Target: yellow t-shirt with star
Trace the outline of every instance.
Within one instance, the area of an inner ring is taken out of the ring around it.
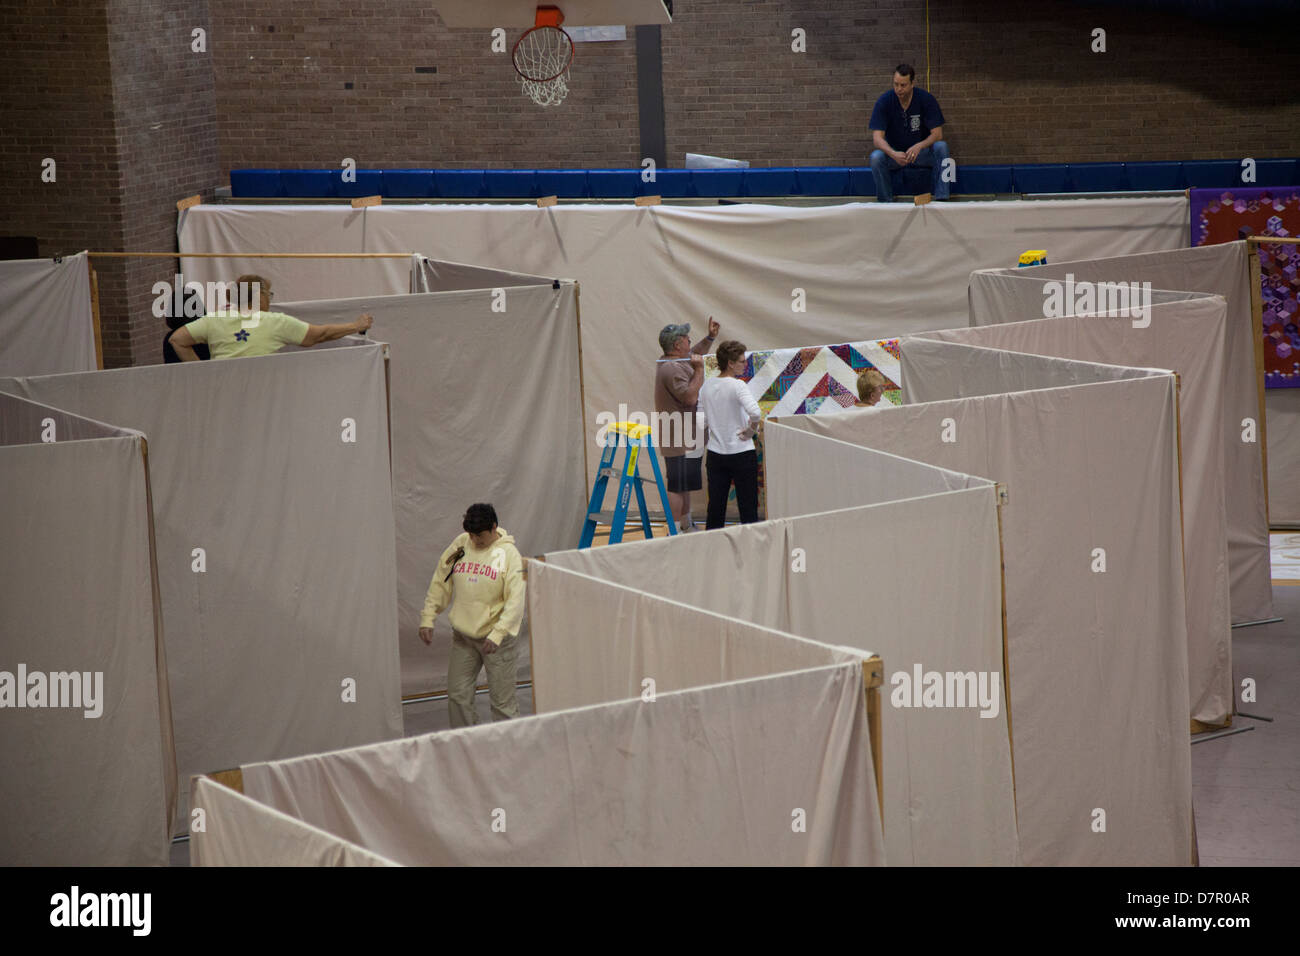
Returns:
[[[246,316],[235,312],[218,312],[208,314],[185,325],[195,342],[207,344],[211,358],[218,359],[259,356],[272,354],[287,344],[301,345],[310,324],[284,313],[255,311]]]

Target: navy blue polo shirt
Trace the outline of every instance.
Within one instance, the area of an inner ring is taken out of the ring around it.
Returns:
[[[944,125],[944,119],[936,98],[925,90],[914,86],[910,103],[905,112],[902,107],[897,96],[892,90],[881,95],[875,103],[869,125],[870,130],[883,130],[887,141],[894,150],[904,151],[928,137],[933,129]]]

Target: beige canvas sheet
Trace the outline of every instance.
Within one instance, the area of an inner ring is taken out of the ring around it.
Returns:
[[[436,623],[433,645],[427,647],[418,637],[419,617],[439,555],[461,531],[464,512],[472,502],[493,503],[501,526],[511,533],[524,557],[575,545],[587,505],[581,431],[576,286],[567,280],[554,289],[550,280],[494,274],[485,277],[496,283],[511,282],[498,297],[491,289],[280,304],[288,312],[312,323],[352,322],[363,311],[375,317],[369,337],[388,344],[392,451],[392,480],[397,549],[398,613],[404,696],[445,691],[451,630],[445,613]],[[520,656],[520,678],[528,677],[527,652]]]
[[[1187,706],[1186,625],[1179,528],[1175,377],[1167,375],[1005,394],[989,394],[989,380],[970,384],[976,397],[785,420],[786,425],[1004,482],[1010,496],[1001,509],[1018,825],[1022,859],[1029,865],[1179,865],[1191,860],[1191,793]],[[1106,549],[1106,572],[1094,573],[1096,547]],[[1106,813],[1105,832],[1093,832],[1098,808]]]
[[[746,679],[844,661],[865,659],[871,652],[853,653],[672,600],[543,562],[530,564],[530,611],[537,620],[532,639],[538,665],[534,675],[534,696],[537,713],[542,713]],[[612,621],[619,622],[615,636],[610,634]]]
[[[1150,282],[1154,296],[1163,289],[1169,295],[1196,293],[1222,296],[1227,303],[1226,372],[1220,403],[1225,457],[1225,498],[1228,517],[1231,611],[1234,623],[1261,620],[1272,616],[1268,534],[1263,484],[1263,441],[1243,442],[1243,419],[1258,422],[1264,412],[1260,407],[1255,361],[1255,340],[1251,310],[1247,245],[1244,241],[1204,247],[1115,255],[1082,261],[1071,255],[1053,256],[1053,262],[1047,266],[975,272],[970,278],[970,325],[976,326],[1043,318],[1043,281],[1062,281],[1070,273],[1078,282]]]
[[[783,426],[780,419],[768,419],[764,425],[765,469],[768,517],[777,518],[876,504],[992,484],[988,479],[954,472],[838,440]]]
[[[396,864],[367,850],[255,801],[204,776],[194,776],[191,788],[191,807],[202,811],[203,826],[192,825],[190,844],[191,866],[392,866]]]
[[[815,514],[805,514],[699,534],[547,555],[547,568],[562,567],[714,612],[727,618],[785,630],[819,642],[878,652],[890,675],[922,665],[923,671],[1000,673],[1002,657],[995,490],[988,482],[811,436],[781,434],[783,425],[769,422],[769,475],[778,491],[777,503],[797,513],[842,506],[844,501],[892,496],[905,500]],[[1005,705],[985,719],[972,710],[886,707],[882,722],[885,793],[885,837],[890,865],[1007,864],[1016,862],[1016,838]],[[561,629],[601,628],[605,620],[583,605],[555,608],[565,615]],[[832,462],[855,456],[860,469],[854,476],[841,464],[833,469],[846,480],[839,490],[825,482],[821,452]],[[574,663],[574,681],[594,681],[585,669],[602,666],[583,659]],[[545,677],[540,660],[535,664],[540,708]],[[911,497],[930,486],[942,493]],[[948,483],[970,488],[945,492]]]
[[[175,759],[159,606],[154,591],[154,555],[143,435],[0,393],[0,543],[0,750],[1,864],[8,866],[164,866],[168,859],[171,813],[176,800]]]
[[[717,207],[570,205],[542,209],[520,205],[383,206],[357,210],[335,206],[276,205],[195,207],[183,213],[178,231],[181,252],[298,251],[414,252],[481,266],[577,280],[581,284],[586,383],[586,431],[592,451],[600,412],[653,411],[653,379],[659,332],[666,323],[689,322],[696,336],[704,335],[709,315],[721,322],[721,335],[760,349],[862,341],[967,323],[967,277],[973,270],[1013,265],[1025,248],[1046,246],[1060,260],[1181,248],[1187,244],[1187,199],[1167,198],[952,203],[921,206],[858,204],[804,208],[754,204]],[[406,260],[324,263],[309,260],[255,261],[270,270],[282,299],[405,293],[409,280]],[[206,280],[253,269],[252,260],[182,258],[186,275]],[[589,459],[589,481],[597,468],[598,450]]]
[[[395,555],[382,348],[366,343],[257,358],[0,380],[0,390],[139,430],[148,437],[159,572],[179,774],[180,803],[184,803],[191,774],[231,768],[245,761],[292,755],[398,736],[402,731],[398,676]],[[74,530],[51,537],[51,547],[76,548]],[[188,823],[182,806],[176,817],[182,831]]]
[[[540,277],[457,262],[441,261],[417,254],[412,256],[411,293],[422,293],[504,288],[535,285],[542,281]]]
[[[891,865],[1013,865],[1018,859],[1002,637],[996,494],[992,485],[868,507],[790,518],[789,546],[807,552],[808,572],[790,575],[790,631],[822,641],[880,648],[886,676],[882,716],[886,842]],[[914,685],[932,675],[986,682],[987,695],[977,707],[972,683],[969,696],[944,698],[942,707],[916,706],[921,697]],[[790,463],[806,472],[816,467],[815,458]]]
[[[883,864],[884,856],[872,767],[861,656],[792,640],[791,654],[826,662],[804,669],[583,707],[339,752],[243,767],[246,794],[260,802],[396,862],[426,865],[710,865]],[[635,645],[651,646],[665,633],[698,644],[697,661],[708,674],[716,669],[705,648],[718,658],[752,638],[767,640],[761,629],[737,621],[721,634],[715,616],[648,595],[632,595],[639,616],[610,619],[564,646],[584,657],[636,630]],[[543,565],[530,582],[533,599],[547,608],[603,605],[622,588]],[[690,682],[692,665],[656,651],[651,656]],[[548,674],[550,642],[534,656],[539,670]],[[535,609],[534,622],[551,615]]]
[[[930,333],[903,343],[904,379],[918,383],[909,399],[920,402],[956,397],[953,369],[963,351],[927,345],[925,339],[1073,359],[1164,367],[1180,374],[1182,490],[1188,637],[1190,716],[1208,725],[1224,725],[1233,711],[1227,522],[1224,501],[1224,434],[1221,409],[1227,379],[1226,308],[1223,298],[1211,296],[1151,306],[1148,327],[1135,329],[1129,317],[1090,316],[1040,320]]]
[[[0,375],[36,375],[92,370],[97,368],[87,256],[84,252],[56,261],[49,259],[0,261]]]

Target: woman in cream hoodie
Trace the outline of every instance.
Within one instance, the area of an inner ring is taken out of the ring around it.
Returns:
[[[479,672],[486,666],[492,720],[505,720],[519,716],[516,696],[517,638],[524,607],[524,586],[521,557],[510,534],[497,526],[497,517],[492,504],[473,504],[463,518],[464,533],[458,536],[442,555],[432,579],[421,616],[420,638],[430,645],[434,620],[449,604],[453,638],[447,676],[450,723],[455,728],[478,724],[474,695]]]

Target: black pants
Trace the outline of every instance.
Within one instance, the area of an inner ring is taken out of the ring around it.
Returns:
[[[758,522],[758,471],[757,452],[752,450],[730,455],[719,454],[709,450],[707,462],[708,482],[708,505],[706,529],[724,528],[728,495],[731,485],[735,484],[738,507],[742,524]]]

